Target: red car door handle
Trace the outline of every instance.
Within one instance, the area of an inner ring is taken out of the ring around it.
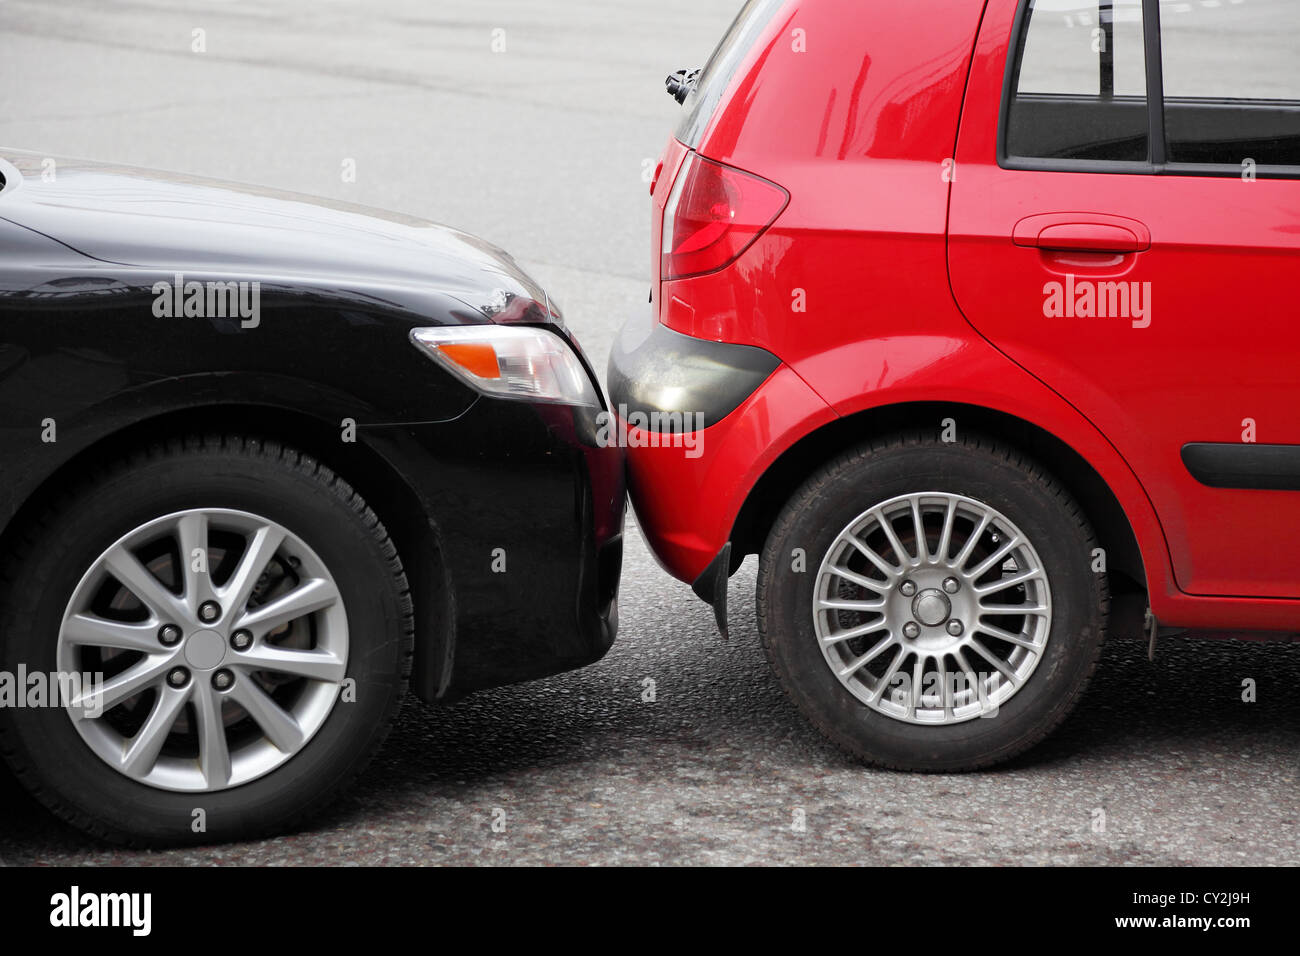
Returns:
[[[1150,247],[1150,232],[1141,222],[1123,217],[1085,213],[1056,213],[1028,217],[1017,222],[1013,234],[1015,245],[1051,250],[1108,253],[1130,253],[1144,251]]]

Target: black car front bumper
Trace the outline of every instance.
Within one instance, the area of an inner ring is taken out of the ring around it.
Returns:
[[[622,559],[625,489],[623,449],[600,446],[598,409],[481,398],[453,422],[366,428],[366,440],[401,472],[422,501],[429,527],[417,554],[403,553],[416,603],[417,648],[412,688],[426,700],[458,696],[469,691],[542,677],[595,662],[609,650],[617,630],[617,592]]]

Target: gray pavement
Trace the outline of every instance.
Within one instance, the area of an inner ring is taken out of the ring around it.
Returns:
[[[0,771],[0,863],[886,863],[1299,864],[1300,646],[1168,640],[1153,664],[1137,641],[1114,639],[1083,705],[1046,745],[1007,768],[983,774],[918,776],[864,770],[844,760],[803,723],[767,673],[753,620],[753,559],[732,579],[733,641],[719,642],[708,609],[655,565],[632,525],[624,577],[621,639],[606,660],[583,671],[479,695],[444,709],[409,701],[389,742],[355,792],[307,832],[277,839],[199,850],[141,854],[95,846],[49,819]],[[648,197],[641,170],[658,155],[677,113],[661,82],[672,68],[700,65],[739,5],[738,0],[404,0],[365,4],[350,0],[133,0],[0,0],[0,143],[19,148],[167,168],[302,191],[408,212],[478,233],[510,249],[558,300],[599,366],[626,311],[643,301],[648,277]],[[1257,702],[1240,700],[1246,678],[1257,681]],[[356,160],[356,182],[341,181],[345,159]],[[207,52],[191,52],[195,29],[203,29]]]

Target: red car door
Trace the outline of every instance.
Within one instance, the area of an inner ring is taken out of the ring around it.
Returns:
[[[1291,0],[1253,0],[1248,4],[1158,3],[1154,0],[990,0],[978,41],[957,146],[949,219],[949,261],[953,294],[968,320],[1001,350],[1081,410],[1125,457],[1150,496],[1164,528],[1178,586],[1191,594],[1300,597],[1300,577],[1289,560],[1300,521],[1300,315],[1293,285],[1300,268],[1300,77],[1293,60],[1300,43],[1300,5]]]

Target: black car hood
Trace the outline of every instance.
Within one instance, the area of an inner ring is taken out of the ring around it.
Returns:
[[[7,180],[0,194],[0,218],[39,232],[94,260],[142,268],[374,286],[411,287],[449,294],[491,317],[510,312],[510,301],[546,303],[545,294],[507,253],[487,242],[448,227],[398,214],[304,195],[178,174],[0,148],[0,174]]]

